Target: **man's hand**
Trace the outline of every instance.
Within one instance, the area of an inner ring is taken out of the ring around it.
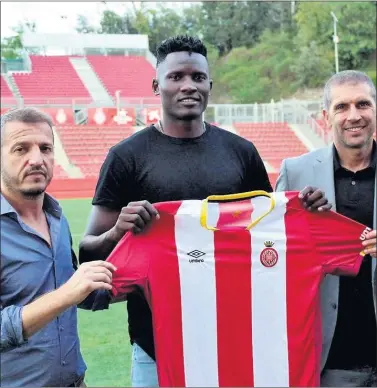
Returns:
[[[112,273],[116,270],[115,266],[110,263],[102,261],[94,261],[81,264],[77,270],[67,282],[59,288],[38,298],[29,304],[24,306],[21,311],[22,327],[24,339],[28,338],[38,331],[64,311],[72,306],[79,304],[94,290],[103,289],[111,290]]]
[[[364,252],[365,254],[369,254],[375,258],[377,258],[377,247],[376,249],[377,241],[377,234],[376,230],[372,230],[372,231],[368,233],[365,235],[365,239],[362,243],[363,246],[365,247]]]
[[[58,290],[68,305],[76,305],[83,301],[90,293],[96,290],[101,289],[112,290],[112,275],[116,268],[113,264],[105,261],[94,261],[81,264],[77,270],[67,282],[62,286]]]
[[[109,238],[114,241],[118,242],[124,235],[127,231],[131,231],[136,234],[140,233],[155,219],[159,220],[159,216],[157,210],[149,202],[144,200],[145,201],[131,202],[126,206],[122,208],[117,221],[115,225],[109,232]]]
[[[310,211],[317,211],[321,212],[330,210],[332,206],[328,201],[324,193],[320,190],[311,186],[307,186],[299,193],[299,197],[302,201],[305,208]]]

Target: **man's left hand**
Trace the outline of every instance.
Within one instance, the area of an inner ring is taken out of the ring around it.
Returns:
[[[377,258],[377,247],[376,249],[377,241],[377,234],[376,230],[372,230],[372,231],[368,233],[365,235],[365,239],[362,243],[363,246],[367,248],[363,249],[365,254],[369,254],[375,258]]]
[[[330,210],[332,206],[328,201],[324,193],[320,190],[311,186],[307,186],[299,193],[299,197],[302,201],[305,208],[310,211],[317,211],[321,212]]]

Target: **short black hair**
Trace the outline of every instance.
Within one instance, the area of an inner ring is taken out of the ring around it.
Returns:
[[[202,55],[207,59],[207,48],[199,38],[189,36],[185,35],[178,35],[180,36],[171,37],[165,40],[158,46],[156,50],[157,66],[164,61],[168,54],[182,51],[187,52],[191,55],[193,53],[197,53]]]

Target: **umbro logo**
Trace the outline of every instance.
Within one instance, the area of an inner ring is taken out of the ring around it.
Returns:
[[[198,258],[204,255],[205,255],[205,253],[201,251],[197,250],[194,250],[186,254],[188,255],[195,258]]]
[[[205,255],[205,253],[203,252],[198,250],[194,250],[186,254],[194,258],[189,260],[190,263],[198,263],[203,262],[205,261],[201,258],[199,258]]]

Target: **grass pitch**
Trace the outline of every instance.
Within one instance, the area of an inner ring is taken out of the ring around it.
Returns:
[[[110,306],[109,310],[93,312],[89,311],[79,310],[78,314],[79,332],[82,353],[85,361],[88,367],[85,380],[88,386],[108,387],[123,387],[131,385],[130,373],[132,348],[129,341],[127,321],[127,313],[125,303],[118,303]],[[84,232],[91,206],[90,199],[73,199],[71,200],[60,200],[63,211],[69,222],[73,239],[74,249],[78,254],[78,244]]]

